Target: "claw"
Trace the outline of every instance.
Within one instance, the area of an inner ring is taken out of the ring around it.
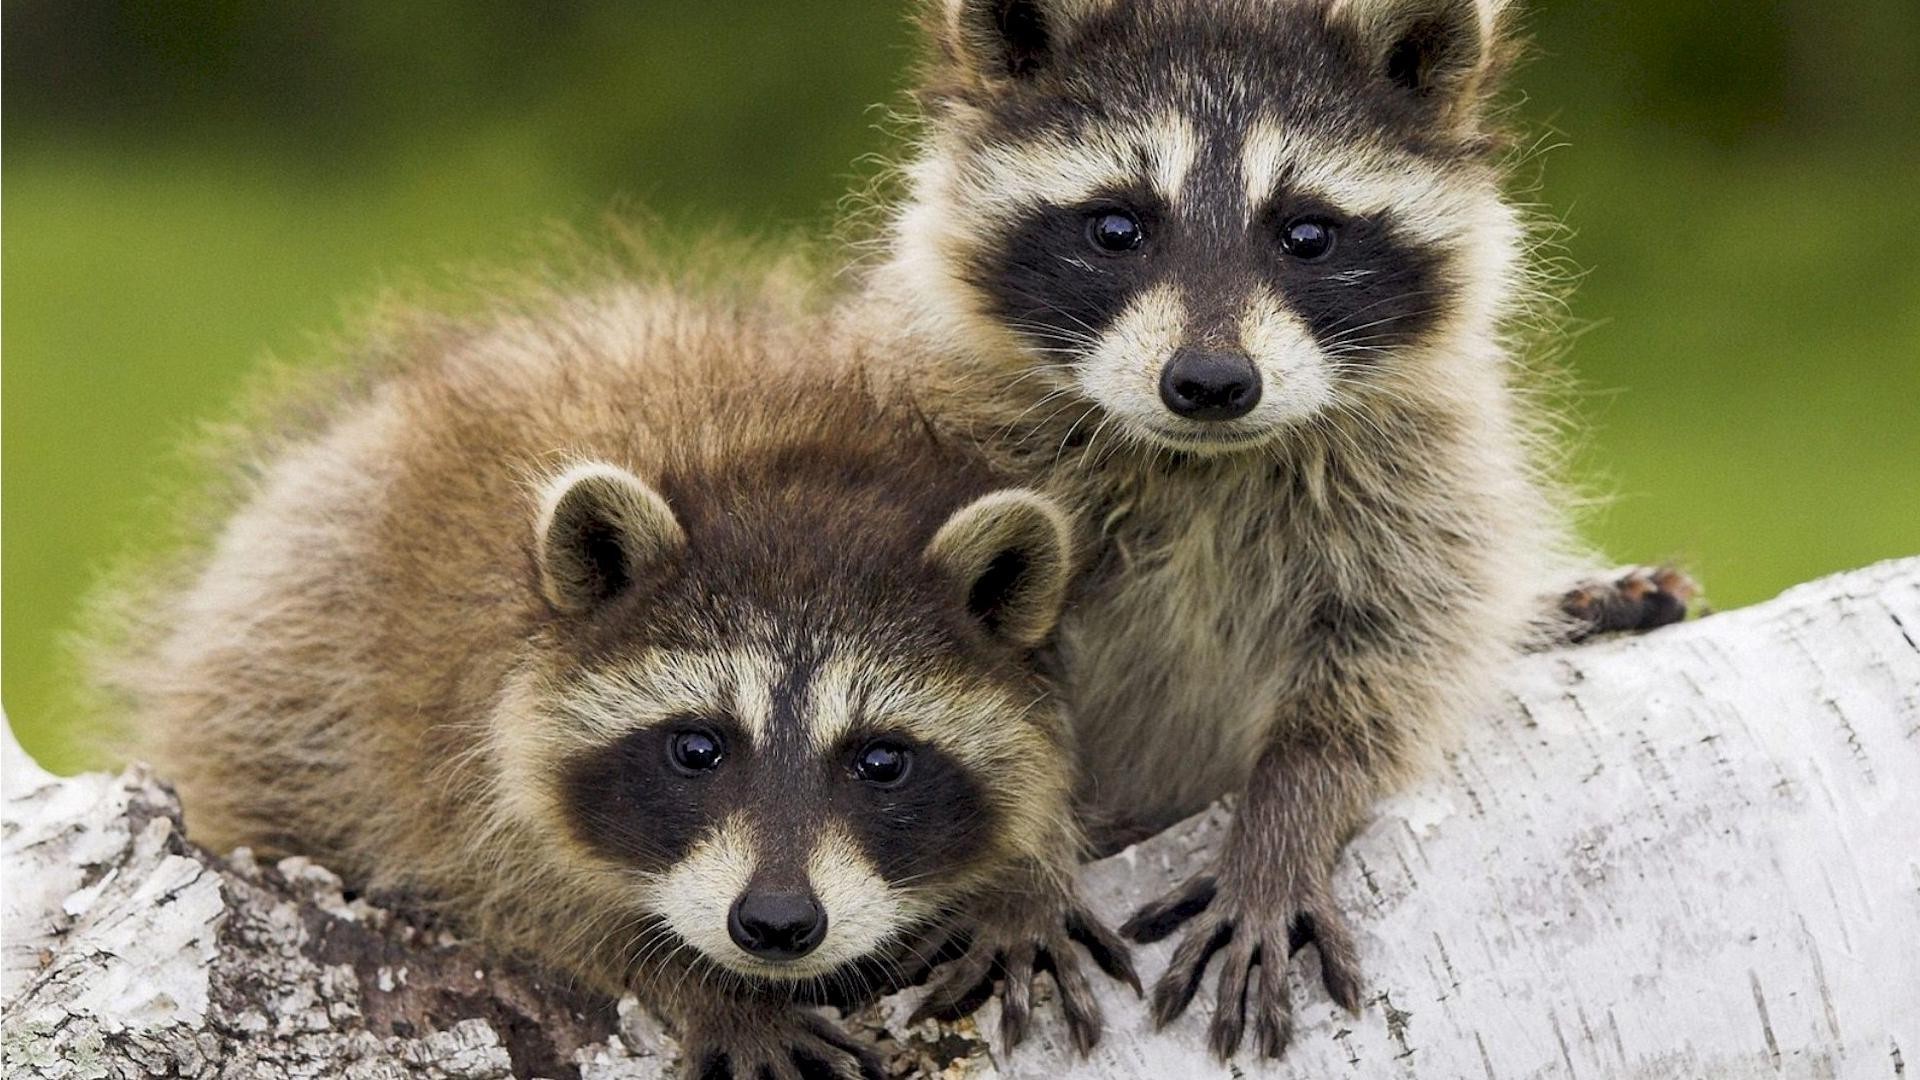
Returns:
[[[966,927],[971,931],[965,951],[939,975],[909,1020],[913,1024],[929,1019],[951,1022],[974,1012],[998,990],[1002,1003],[998,1034],[999,1053],[1006,1057],[1030,1034],[1034,1007],[1034,983],[1041,973],[1051,974],[1072,1044],[1084,1055],[1098,1043],[1104,1026],[1100,1006],[1078,954],[1077,942],[1106,973],[1141,990],[1126,944],[1067,893],[1041,898],[1045,906],[1009,907]]]
[[[793,1008],[770,1016],[741,1016],[724,1025],[689,1032],[687,1075],[702,1080],[885,1080],[886,1072],[877,1052],[820,1015]]]
[[[964,954],[935,985],[910,1018],[911,1025],[930,1019],[952,1022],[972,1013],[991,996],[996,955],[983,949]]]
[[[1036,953],[1032,944],[1022,944],[1014,947],[1005,958],[1000,1033],[1003,1054],[1010,1054],[1027,1035],[1031,1018],[1032,999],[1031,995]]]
[[[1144,996],[1143,986],[1132,961],[1130,950],[1121,936],[1108,929],[1104,924],[1081,911],[1075,911],[1069,915],[1066,927],[1068,936],[1086,950],[1090,958],[1109,977],[1130,985],[1137,997]]]
[[[1258,950],[1243,934],[1233,942],[1221,959],[1216,999],[1217,1004],[1209,1031],[1210,1046],[1216,1056],[1224,1061],[1230,1059],[1237,1050],[1243,1035],[1249,979]]]
[[[1266,1058],[1280,1058],[1292,1037],[1292,1019],[1289,989],[1286,980],[1286,964],[1271,955],[1272,950],[1262,950],[1256,955],[1258,976],[1250,996],[1253,1015],[1254,1040],[1259,1053]]]
[[[893,964],[893,976],[890,985],[895,989],[923,986],[941,966],[958,959],[968,951],[969,939],[965,933],[956,929],[947,929],[899,950],[905,955],[896,955]]]
[[[1152,941],[1185,922],[1184,935],[1149,997],[1154,1026],[1163,1028],[1188,1010],[1210,963],[1218,959],[1214,1002],[1208,1025],[1209,1048],[1219,1059],[1230,1060],[1250,1038],[1255,1051],[1266,1057],[1280,1057],[1295,1033],[1286,974],[1291,954],[1312,943],[1321,958],[1322,978],[1331,999],[1357,1016],[1362,995],[1357,948],[1323,875],[1298,874],[1286,885],[1202,873],[1161,899],[1141,909],[1121,931],[1137,940]]]
[[[1350,1014],[1358,1016],[1361,1008],[1362,986],[1359,970],[1358,952],[1344,924],[1336,917],[1321,916],[1316,922],[1316,939],[1322,966],[1322,981],[1331,998]]]
[[[1295,917],[1290,930],[1290,951],[1297,951],[1309,943],[1315,944],[1320,959],[1323,983],[1331,998],[1350,1013],[1357,1016],[1360,1010],[1361,984],[1357,949],[1345,924],[1330,900],[1321,898]]]
[[[1217,891],[1217,881],[1212,874],[1200,874],[1191,878],[1176,892],[1142,908],[1121,927],[1120,934],[1142,944],[1159,941],[1202,912],[1212,903]]]
[[[1092,986],[1064,942],[1051,949],[1042,950],[1037,957],[1036,968],[1052,975],[1070,1036],[1077,1052],[1084,1057],[1097,1045],[1103,1031],[1104,1019]]]
[[[862,1044],[826,1020],[817,1020],[812,1026],[813,1034],[822,1042],[846,1055],[852,1060],[861,1080],[886,1080],[886,1071],[877,1053],[871,1048]]]
[[[1195,995],[1208,962],[1213,955],[1228,943],[1233,933],[1232,924],[1220,923],[1209,932],[1203,927],[1194,927],[1175,952],[1152,997],[1152,1012],[1156,1028],[1162,1028],[1185,1011]]]

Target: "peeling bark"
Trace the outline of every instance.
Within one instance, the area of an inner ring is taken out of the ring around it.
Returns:
[[[1920,1055],[1920,558],[1803,585],[1772,603],[1656,633],[1527,659],[1511,674],[1506,700],[1422,788],[1384,804],[1344,857],[1339,877],[1372,990],[1361,1017],[1342,1014],[1324,998],[1311,956],[1291,976],[1300,1032],[1282,1065],[1237,1061],[1240,1075],[1434,1077],[1900,1077]],[[594,1001],[344,891],[336,876],[300,858],[265,867],[244,854],[215,858],[184,840],[172,794],[143,769],[56,780],[35,768],[9,741],[6,765],[4,1042],[7,1077],[257,1076],[646,1078],[675,1075],[673,1040],[634,1003]],[[906,1027],[912,990],[857,1016],[903,1075],[1172,1078],[1233,1075],[1205,1055],[1206,997],[1165,1033],[1149,1033],[1142,1004],[1107,986],[1108,1036],[1089,1061],[1070,1058],[1063,1028],[1044,1007],[1028,1044],[999,1066],[977,1033],[993,1029],[995,1005],[955,1028]],[[1218,808],[1083,871],[1091,904],[1116,920],[1201,862],[1227,819]],[[1157,974],[1172,943],[1141,950],[1142,972]]]

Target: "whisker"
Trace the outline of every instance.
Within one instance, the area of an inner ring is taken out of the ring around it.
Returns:
[[[1086,418],[1100,407],[1096,404],[1088,407],[1069,427],[1062,439],[1059,447],[1056,452],[1055,463],[1057,465],[1066,448],[1068,442],[1072,437],[1073,433]]]

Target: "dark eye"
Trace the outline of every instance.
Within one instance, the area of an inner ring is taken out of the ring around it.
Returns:
[[[1288,255],[1303,261],[1316,261],[1325,257],[1333,250],[1335,243],[1335,231],[1331,224],[1321,220],[1302,218],[1288,222],[1283,228],[1281,236],[1281,246]]]
[[[688,730],[677,732],[671,737],[669,748],[672,763],[683,772],[690,774],[707,772],[717,767],[724,758],[724,747],[717,735],[705,730]]]
[[[902,782],[910,770],[912,755],[909,749],[889,741],[876,741],[863,748],[855,760],[854,771],[861,780],[877,786],[892,787]]]
[[[1132,215],[1123,211],[1100,211],[1090,216],[1088,220],[1088,233],[1090,241],[1097,249],[1110,254],[1120,254],[1136,250],[1144,243],[1145,235],[1140,222]]]

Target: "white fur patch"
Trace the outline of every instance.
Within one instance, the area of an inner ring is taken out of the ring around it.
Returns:
[[[767,738],[771,725],[774,706],[772,688],[780,673],[773,658],[756,650],[741,649],[725,654],[724,660],[733,679],[733,715],[744,725],[752,741],[761,742]]]
[[[1401,150],[1327,143],[1303,128],[1290,127],[1271,117],[1251,123],[1241,147],[1241,168],[1248,226],[1283,185],[1323,197],[1346,214],[1362,217],[1391,211],[1397,223],[1416,241],[1444,243],[1457,238],[1462,222],[1472,220],[1474,208],[1486,198],[1480,177],[1457,178]]]
[[[780,673],[773,657],[759,649],[742,647],[710,652],[659,650],[615,669],[588,671],[573,691],[564,697],[564,711],[596,738],[606,741],[680,717],[724,711],[735,716],[754,740],[765,738],[772,711],[771,688]]]
[[[900,931],[930,914],[926,905],[910,890],[897,889],[886,882],[861,853],[858,844],[839,827],[828,828],[818,837],[807,861],[808,884],[827,917],[826,933],[818,948],[797,960],[775,963],[753,956],[734,943],[728,928],[729,909],[751,882],[759,857],[752,829],[746,817],[736,814],[648,887],[647,904],[680,937],[711,960],[741,974],[766,979],[801,980],[824,975],[874,951]]]
[[[1270,291],[1262,287],[1249,296],[1238,322],[1239,343],[1262,376],[1262,402],[1238,423],[1271,428],[1310,417],[1333,400],[1334,374],[1307,324]]]
[[[1124,185],[1138,176],[1118,147],[1098,141],[1081,143],[1047,141],[988,148],[968,162],[972,169],[967,177],[979,203],[1007,215],[1037,205],[1071,206],[1084,202],[1102,191]]]
[[[1251,222],[1278,189],[1291,167],[1305,155],[1304,138],[1293,135],[1292,130],[1269,118],[1262,118],[1249,126],[1241,149],[1241,171],[1247,223]]]
[[[1189,343],[1188,311],[1178,290],[1164,283],[1140,294],[1101,336],[1099,344],[1077,370],[1081,391],[1146,440],[1201,453],[1243,448],[1267,439],[1289,424],[1311,416],[1332,401],[1334,384],[1332,368],[1305,323],[1270,291],[1258,288],[1248,297],[1234,326],[1238,344],[1262,375],[1261,403],[1247,416],[1228,422],[1193,422],[1168,411],[1159,393],[1162,371],[1178,349]]]
[[[1198,131],[1188,118],[1176,113],[1169,113],[1155,120],[1134,137],[1135,143],[1145,149],[1151,163],[1151,177],[1157,191],[1172,205],[1179,205],[1187,177],[1200,153],[1201,140]]]
[[[828,915],[826,937],[814,952],[787,967],[802,975],[819,974],[850,962],[884,945],[896,934],[931,913],[912,891],[895,888],[883,879],[863,854],[856,842],[838,826],[822,832],[808,861],[808,873],[814,894]]]
[[[1108,191],[1130,188],[1146,179],[1169,204],[1177,204],[1200,150],[1201,138],[1196,126],[1184,115],[1168,112],[1141,124],[1111,127],[1072,141],[1045,139],[1012,145],[989,147],[967,159],[972,201],[1006,214],[1037,205],[1076,206]]]
[[[729,909],[750,882],[757,861],[749,828],[743,816],[735,814],[670,869],[651,883],[647,904],[681,938],[718,963],[744,971],[767,966],[740,949],[732,940],[727,926]]]
[[[1027,723],[1028,704],[989,686],[934,680],[879,659],[836,655],[822,665],[810,685],[810,714],[807,721],[811,744],[818,752],[827,753],[845,737],[857,716],[864,719],[876,734],[895,733],[935,746],[969,767],[985,767],[1032,740]]]
[[[807,728],[813,749],[823,753],[830,751],[851,729],[857,708],[854,685],[863,664],[836,653],[819,666],[809,684]]]
[[[1109,412],[1146,433],[1174,419],[1160,399],[1159,382],[1163,367],[1186,340],[1188,313],[1183,297],[1174,286],[1162,283],[1137,294],[1100,337],[1098,346],[1077,366],[1077,377],[1081,392]]]

